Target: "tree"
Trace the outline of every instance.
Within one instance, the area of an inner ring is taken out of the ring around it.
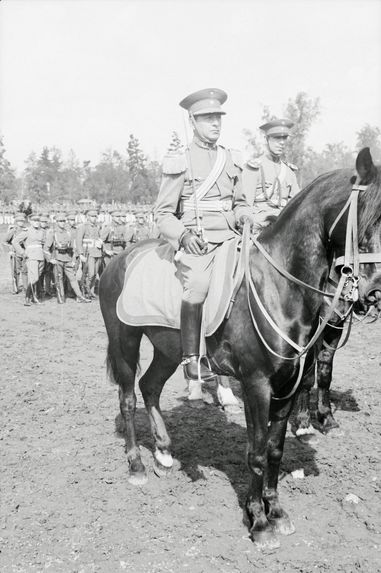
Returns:
[[[284,111],[286,118],[294,122],[292,130],[292,134],[287,143],[286,155],[288,160],[298,166],[299,172],[299,184],[303,185],[303,180],[305,179],[304,168],[306,153],[306,143],[308,134],[313,123],[320,114],[320,103],[319,98],[311,98],[304,92],[298,92],[294,99],[289,99]]]
[[[156,197],[158,192],[157,173],[157,166],[156,162],[147,163],[147,159],[140,148],[139,140],[131,134],[128,144],[127,151],[128,156],[127,163],[130,177],[129,200],[135,203],[144,202],[152,202]]]
[[[183,145],[176,131],[173,131],[172,134],[170,143],[168,147],[168,153],[170,154],[174,154],[179,152],[183,150]]]
[[[140,144],[138,139],[134,137],[134,135],[130,133],[127,149],[128,158],[127,159],[127,163],[130,175],[131,181],[133,183],[135,179],[145,171],[146,158],[143,152],[140,148]]]
[[[306,185],[321,174],[335,169],[339,169],[349,167],[353,167],[354,163],[354,159],[353,154],[343,142],[326,144],[321,153],[315,151],[310,147],[306,149],[304,158],[303,173],[304,185]]]
[[[127,194],[130,181],[130,176],[127,168],[125,159],[117,151],[109,149],[102,154],[101,160],[89,174],[87,183],[88,195],[100,203],[111,203],[115,201],[125,202],[127,198]]]
[[[381,163],[381,146],[380,139],[381,131],[379,127],[373,126],[369,124],[365,124],[357,133],[357,137],[356,148],[358,152],[365,147],[369,147],[373,156],[373,160],[377,163]]]
[[[14,200],[17,196],[17,182],[15,174],[15,171],[11,168],[11,164],[5,156],[6,150],[3,142],[3,138],[4,137],[0,136],[0,201],[7,204]]]

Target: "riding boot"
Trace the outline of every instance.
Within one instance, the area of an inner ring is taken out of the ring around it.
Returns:
[[[76,280],[70,283],[70,284],[73,291],[76,296],[76,302],[81,303],[90,303],[91,301],[91,299],[87,298],[84,296],[83,296],[79,286]]]
[[[61,304],[65,303],[64,287],[63,280],[63,276],[57,273],[57,279],[56,290],[57,300],[58,304]]]
[[[200,342],[202,314],[203,304],[193,304],[186,301],[182,301],[181,310],[181,338],[183,353],[183,359],[182,363],[184,370],[184,377],[190,381],[196,381],[198,380],[207,381],[215,379],[216,375],[212,372],[200,357]]]
[[[30,285],[28,285],[25,292],[25,297],[24,306],[31,306],[31,289]]]

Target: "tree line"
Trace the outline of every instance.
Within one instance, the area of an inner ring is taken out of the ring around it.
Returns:
[[[108,204],[112,202],[150,204],[155,201],[159,189],[161,172],[159,162],[150,159],[142,150],[138,139],[131,133],[124,153],[110,149],[103,152],[99,162],[94,165],[89,161],[80,162],[73,150],[69,152],[68,158],[64,160],[60,149],[53,147],[44,147],[40,153],[31,152],[26,160],[23,172],[18,176],[6,157],[6,149],[2,138],[0,138],[0,202],[6,205],[20,199],[29,199],[33,204],[50,203],[74,203],[82,198],[92,199],[100,204]],[[354,153],[366,146],[370,147],[376,164],[381,162],[381,131],[378,127],[367,124],[360,126],[356,136],[356,150],[351,150],[342,142],[327,143],[320,153],[307,145],[308,135],[313,124],[322,112],[319,98],[311,98],[304,92],[299,92],[295,98],[289,100],[284,107],[284,116],[294,121],[293,135],[289,139],[286,154],[287,160],[298,166],[298,174],[299,184],[303,187],[320,174],[333,169],[354,166]],[[246,151],[248,155],[256,157],[263,152],[264,144],[258,133],[245,128],[243,132],[247,142]],[[183,146],[177,133],[173,132],[168,151],[174,152]],[[263,123],[274,118],[269,107],[265,106],[262,113]]]

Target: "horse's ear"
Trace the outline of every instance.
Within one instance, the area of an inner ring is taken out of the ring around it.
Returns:
[[[376,169],[373,162],[369,147],[364,147],[359,153],[356,160],[356,169],[359,176],[362,184],[369,184],[372,180],[376,172]]]

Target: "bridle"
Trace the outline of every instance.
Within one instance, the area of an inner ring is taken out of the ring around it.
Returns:
[[[325,329],[336,310],[339,301],[344,301],[350,304],[350,310],[345,313],[344,322],[348,316],[352,317],[353,305],[358,299],[359,265],[363,263],[371,263],[381,262],[381,252],[373,253],[359,253],[358,236],[358,201],[359,193],[367,190],[368,185],[360,185],[357,179],[351,190],[350,196],[331,226],[329,233],[329,239],[338,223],[348,209],[344,255],[339,257],[335,261],[335,268],[341,267],[340,278],[334,293],[321,290],[308,284],[293,276],[276,262],[257,239],[250,237],[250,230],[249,225],[245,224],[242,240],[242,248],[241,257],[243,261],[244,274],[246,285],[247,299],[249,311],[253,325],[262,343],[270,353],[280,359],[292,361],[299,360],[299,373],[291,391],[285,396],[278,398],[273,396],[274,401],[287,399],[295,393],[302,379],[307,354]],[[250,273],[250,264],[249,253],[251,242],[272,266],[283,276],[294,283],[332,299],[324,318],[320,317],[320,324],[306,346],[302,347],[289,338],[276,324],[262,303]],[[250,294],[252,294],[263,316],[276,333],[290,346],[296,351],[296,355],[292,357],[281,355],[271,348],[260,330],[253,311],[250,300]]]

